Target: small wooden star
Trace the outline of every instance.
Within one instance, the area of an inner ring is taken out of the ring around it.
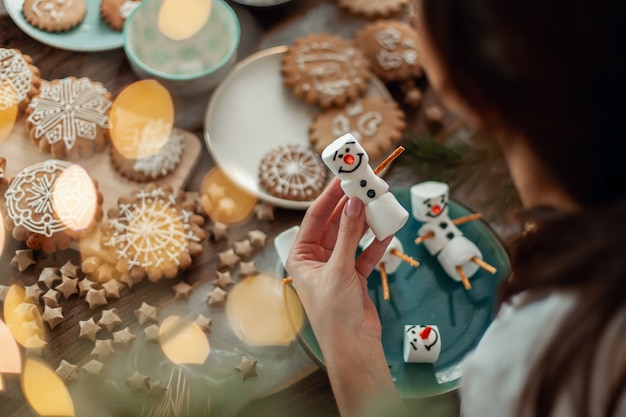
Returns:
[[[267,238],[267,235],[263,232],[259,230],[252,230],[248,232],[248,240],[249,238],[251,244],[256,248],[261,248],[265,247]]]
[[[91,350],[91,355],[98,357],[98,359],[102,361],[113,355],[115,353],[111,339],[102,339],[104,340],[97,339],[95,341],[95,345],[92,351]]]
[[[97,283],[86,278],[84,278],[78,282],[79,296],[86,296],[90,289],[95,288],[97,287]]]
[[[46,267],[42,269],[42,270],[39,276],[38,281],[44,283],[48,289],[54,288],[55,284],[61,281],[62,278],[56,273],[56,268],[50,267]]]
[[[117,279],[112,279],[102,284],[102,288],[104,289],[106,298],[113,298],[120,299],[120,292],[123,286]]]
[[[249,378],[257,376],[256,367],[257,361],[248,359],[246,356],[243,356],[239,364],[234,369],[242,374],[242,378],[244,381]]]
[[[274,213],[275,207],[269,204],[263,202],[255,206],[255,211],[257,219],[263,221],[273,221],[275,218]]]
[[[71,363],[63,359],[60,363],[58,367],[56,368],[55,373],[64,381],[69,382],[73,382],[77,381],[79,377],[78,374],[78,366]]]
[[[213,320],[212,318],[205,317],[204,315],[200,314],[196,319],[194,322],[197,325],[204,331],[208,333],[211,333],[211,327]]]
[[[174,292],[174,296],[175,300],[188,300],[193,287],[183,281],[182,281],[177,284],[171,287]]]
[[[240,263],[239,276],[244,277],[246,277],[259,274],[259,272],[254,263],[254,261],[249,261],[251,262],[244,262]]]
[[[44,312],[41,318],[47,322],[51,329],[53,329],[59,324],[64,321],[64,317],[62,313],[62,307],[52,307],[47,304],[44,308]]]
[[[55,289],[61,292],[66,300],[72,295],[78,294],[78,286],[77,286],[79,279],[77,278],[71,278],[65,275],[63,275],[61,284],[57,285]]]
[[[156,324],[152,324],[144,328],[144,330],[146,342],[157,343],[158,343],[159,339],[159,328]]]
[[[24,299],[25,301],[37,304],[39,303],[39,299],[43,291],[37,283],[24,287],[25,293],[25,297]]]
[[[128,327],[124,328],[124,329],[117,331],[113,333],[113,341],[114,345],[118,345],[123,347],[128,348],[132,342],[136,339],[135,335],[131,333]]]
[[[143,280],[143,277],[141,278],[136,277],[129,273],[124,273],[120,278],[120,282],[121,282],[127,285],[129,289],[132,289],[135,284],[137,284]]]
[[[118,313],[117,308],[112,308],[107,310],[103,310],[100,320],[99,319],[98,324],[106,329],[109,333],[117,326],[122,323],[122,321]]]
[[[79,266],[75,265],[69,260],[60,268],[60,272],[64,275],[71,278],[75,278],[78,276]]]
[[[58,307],[59,305],[60,292],[54,289],[50,289],[45,293],[43,295],[43,300],[45,305],[53,307]]]
[[[87,320],[83,320],[79,321],[79,325],[80,329],[79,338],[84,339],[90,340],[92,342],[96,340],[96,336],[98,332],[103,329],[95,323],[93,317],[92,317]]]
[[[208,229],[211,234],[211,236],[214,241],[218,241],[224,239],[224,240],[228,239],[228,225],[220,222],[214,221],[213,224],[208,227]]]
[[[148,393],[150,386],[150,377],[146,375],[141,374],[136,371],[126,380],[126,384],[130,387],[133,392],[140,393]]]
[[[148,395],[149,395],[154,398],[159,398],[163,396],[167,391],[167,388],[159,381],[152,381],[154,382],[150,382],[148,391]]]
[[[224,305],[227,295],[227,292],[218,287],[217,287],[207,294],[207,295],[209,302],[210,305],[213,306],[220,307]]]
[[[98,289],[90,288],[85,297],[85,299],[89,305],[92,310],[107,304],[108,302],[106,298],[104,289]]]
[[[140,325],[142,325],[150,321],[158,323],[157,308],[150,305],[143,301],[140,308],[134,311],[134,314]]]
[[[217,271],[216,274],[217,274],[217,278],[212,281],[213,285],[218,287],[224,290],[226,290],[228,286],[232,285],[236,282],[232,279],[230,272],[228,271],[223,272]]]
[[[254,249],[251,243],[248,239],[244,239],[246,240],[239,241],[234,243],[234,252],[242,258],[245,259],[249,259],[252,254]]]
[[[33,251],[29,249],[24,249],[22,250],[16,250],[14,256],[10,262],[10,266],[18,269],[21,273],[36,263],[33,256]]]
[[[99,376],[104,368],[104,364],[96,359],[92,359],[86,364],[82,366],[82,369],[88,374],[94,376]]]
[[[222,267],[231,268],[235,267],[241,258],[235,253],[233,249],[229,249],[218,254],[219,262],[219,267],[222,268]]]

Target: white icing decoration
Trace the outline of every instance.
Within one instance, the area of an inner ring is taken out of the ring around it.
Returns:
[[[394,50],[401,39],[401,33],[397,29],[388,27],[382,30],[375,35],[376,40],[381,47],[390,50]]]
[[[173,130],[165,145],[153,156],[141,158],[136,161],[133,168],[136,171],[144,173],[153,179],[166,174],[175,168],[180,161],[183,148],[182,135],[175,130]]]
[[[5,197],[8,214],[15,226],[21,226],[31,232],[49,237],[58,232],[66,230],[67,226],[55,216],[52,203],[53,191],[55,200],[59,200],[65,207],[70,204],[63,204],[62,201],[84,201],[89,196],[76,197],[76,193],[83,193],[86,189],[60,190],[54,190],[55,182],[59,175],[68,169],[72,164],[65,161],[51,159],[26,168],[17,175],[6,192]],[[80,208],[74,207],[79,212]]]
[[[132,126],[120,133],[120,143],[126,144],[126,146],[121,146],[119,150],[125,155],[133,155],[138,159],[152,156],[157,154],[161,149],[163,145],[163,140],[155,140],[155,138],[163,138],[165,132],[173,132],[171,123],[160,118],[158,119],[151,119],[146,123],[138,127]]]
[[[140,3],[139,1],[131,0],[127,0],[120,6],[119,11],[119,13],[122,18],[125,19],[138,7]]]
[[[26,98],[32,83],[32,73],[27,63],[21,54],[11,49],[6,49],[2,48],[0,51],[0,83],[6,81],[14,89],[14,94],[0,92],[0,109],[5,109],[14,104],[15,94],[19,103]],[[9,97],[13,97],[10,104],[5,108]]]
[[[405,62],[409,65],[415,65],[417,62],[417,54],[415,42],[409,37],[403,37],[400,31],[394,28],[386,28],[376,33],[375,38],[381,48],[377,54],[376,59],[381,68],[388,70],[398,68]],[[400,47],[405,48],[402,51]]]
[[[403,58],[401,54],[394,52],[390,52],[384,49],[380,49],[377,55],[377,61],[381,68],[385,70],[393,69],[398,68],[403,65]]]
[[[51,18],[57,22],[61,21],[66,13],[61,9],[68,9],[73,5],[73,0],[37,0],[31,5],[31,10],[40,18],[42,18],[44,14],[49,14]],[[39,5],[43,2],[43,6]]]
[[[30,106],[33,110],[27,120],[35,127],[34,136],[38,139],[45,138],[51,145],[63,140],[68,150],[72,149],[78,138],[93,140],[97,137],[97,127],[108,128],[108,111],[112,104],[102,96],[108,91],[103,87],[94,85],[86,78],[75,80],[65,78],[56,83],[42,87],[40,95],[31,102]]]
[[[360,142],[363,136],[373,136],[377,134],[380,126],[383,121],[383,117],[380,112],[370,111],[365,112],[360,100],[351,105],[345,107],[345,113],[339,112],[332,120],[332,134],[336,137],[341,136],[347,133],[351,133]],[[351,128],[351,121],[349,120],[356,118],[356,129]]]
[[[201,240],[191,231],[190,220],[193,213],[179,208],[173,195],[165,193],[160,187],[150,191],[140,191],[136,196],[138,202],[119,205],[119,217],[109,220],[109,224],[113,232],[112,236],[105,242],[105,246],[114,247],[119,259],[127,260],[130,268],[137,266],[147,268],[153,266],[159,267],[168,260],[178,266],[180,255],[187,252],[187,245],[189,241],[199,242]]]
[[[358,131],[367,136],[373,136],[378,132],[378,128],[382,122],[383,118],[380,112],[369,111],[360,116],[357,122]]]
[[[270,152],[266,158],[262,161],[261,177],[274,187],[282,194],[290,193],[288,194],[295,198],[310,198],[313,190],[317,190],[321,188],[326,177],[326,170],[324,166],[316,153],[306,148],[292,145],[288,145],[277,148]]]

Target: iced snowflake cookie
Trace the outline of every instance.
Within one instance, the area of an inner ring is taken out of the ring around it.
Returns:
[[[120,198],[117,207],[108,211],[108,221],[102,223],[102,246],[115,248],[117,256],[116,270],[124,274],[130,274],[133,279],[137,280],[147,276],[150,281],[157,281],[163,277],[174,278],[180,270],[185,270],[191,266],[193,256],[199,255],[202,250],[201,241],[207,237],[203,229],[204,218],[196,212],[197,206],[196,201],[183,191],[174,192],[170,185],[160,186],[153,183],[127,197]]]
[[[297,145],[282,145],[272,149],[264,155],[259,166],[259,178],[261,186],[270,194],[279,198],[298,201],[309,201],[315,199],[321,192],[327,183],[328,177],[327,170],[317,153],[309,148]]]
[[[341,106],[363,94],[367,87],[370,77],[367,60],[359,50],[348,40],[340,36],[326,33],[308,34],[310,35],[295,40],[289,47],[282,59],[281,70],[285,85],[293,91],[296,97],[300,98],[312,105],[318,105],[325,109],[333,106]]]
[[[317,114],[309,128],[309,138],[316,151],[320,153],[336,138],[348,133],[352,134],[361,144],[371,158],[376,159],[388,152],[393,145],[401,140],[406,125],[404,113],[395,101],[386,99],[371,95],[366,96],[344,107],[325,110]]]
[[[6,98],[16,99],[22,111],[29,104],[32,97],[38,93],[41,83],[40,72],[38,68],[34,65],[31,57],[22,53],[16,49],[12,49],[0,48],[0,89],[11,88],[12,92],[8,93],[0,91],[0,109],[6,108],[14,103],[4,102]]]
[[[79,239],[96,225],[103,215],[102,206],[102,195],[97,188],[97,184],[84,169],[65,161],[50,159],[23,169],[10,183],[5,195],[7,213],[6,224],[15,239],[25,242],[30,249],[40,249],[47,253],[51,253],[58,249],[67,249],[71,241]]]
[[[63,32],[72,29],[82,22],[87,12],[87,7],[84,0],[25,0],[23,4],[22,10],[24,17],[28,23],[37,28],[49,32]]]
[[[121,31],[127,18],[130,14],[141,2],[141,0],[101,0],[100,7],[100,13],[103,21],[114,30]]]
[[[32,139],[42,152],[50,153],[56,158],[64,159],[68,157],[74,158],[79,156],[86,157],[90,156],[95,152],[101,152],[108,144],[109,111],[111,106],[112,95],[99,83],[86,78],[66,77],[42,86],[40,93],[33,98],[26,111],[26,126]]]
[[[408,3],[408,0],[337,0],[339,7],[345,11],[351,14],[363,17],[370,20],[385,18],[389,18],[398,14],[404,10]]]
[[[372,72],[385,82],[404,80],[409,78],[422,76],[422,66],[416,49],[417,39],[417,33],[410,25],[396,20],[382,20],[368,24],[355,35],[354,40],[355,45],[361,49],[369,61]]]
[[[111,146],[110,154],[112,163],[116,170],[123,176],[131,180],[138,182],[146,182],[153,181],[166,176],[173,171],[177,167],[181,160],[183,149],[183,137],[178,130],[174,129],[164,145],[158,152],[151,156],[135,159],[129,159],[119,152],[115,146]]]

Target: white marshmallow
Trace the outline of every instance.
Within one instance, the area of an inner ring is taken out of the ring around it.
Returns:
[[[441,350],[442,343],[438,327],[435,325],[405,325],[403,353],[405,363],[433,363],[438,360]]]
[[[435,181],[427,181],[413,185],[410,189],[412,214],[414,218],[422,222],[428,222],[448,217],[449,187],[446,183]]]
[[[461,266],[466,277],[471,277],[480,267],[470,260],[475,257],[482,260],[482,254],[477,246],[463,235],[450,240],[437,256],[437,259],[446,273],[452,278],[457,281],[461,281],[461,277],[456,269],[457,266]]]
[[[369,165],[369,158],[363,147],[351,134],[347,133],[334,141],[322,151],[322,160],[341,181],[341,187],[349,198],[358,198],[364,203],[366,222],[380,241],[396,233],[408,220],[409,214],[388,190],[388,184],[381,178],[377,176]]]
[[[390,274],[395,272],[402,262],[402,259],[392,253],[393,250],[397,250],[398,252],[403,253],[403,246],[400,240],[395,235],[383,254],[379,263],[375,267],[376,270],[380,270],[380,264],[384,262],[386,273]],[[375,237],[370,228],[361,239],[358,245],[363,249],[367,248],[373,241]]]
[[[443,217],[438,220],[429,222],[423,224],[418,231],[418,236],[423,236],[432,232],[433,236],[422,241],[423,244],[431,255],[435,255],[441,251],[450,241],[456,237],[464,235],[463,234],[460,229],[447,217]]]
[[[279,258],[283,266],[285,266],[288,256],[294,241],[299,230],[299,226],[297,225],[285,230],[277,235],[274,241],[274,246],[279,256]]]

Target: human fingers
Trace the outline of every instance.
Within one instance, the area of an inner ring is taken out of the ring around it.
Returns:
[[[296,243],[302,241],[309,243],[317,243],[324,235],[326,226],[329,218],[332,214],[341,198],[345,195],[341,187],[338,178],[335,178],[317,198],[311,205],[307,211],[301,223],[299,232],[296,238]]]
[[[362,251],[355,263],[355,268],[359,274],[365,277],[369,276],[376,265],[378,265],[387,248],[393,237],[392,235],[382,240],[374,239],[367,248]]]
[[[355,255],[359,242],[361,238],[364,225],[364,216],[363,203],[357,198],[350,198],[345,205],[342,213],[337,234],[337,239],[331,256],[328,262],[337,262],[350,264],[354,262]]]

